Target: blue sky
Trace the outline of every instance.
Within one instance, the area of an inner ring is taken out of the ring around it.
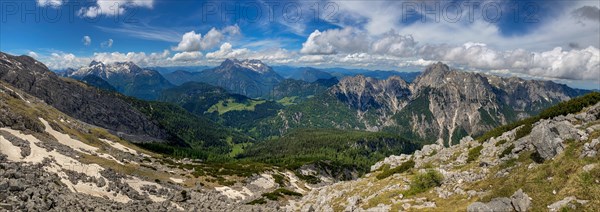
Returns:
[[[362,1],[356,0],[334,1],[266,1],[130,0],[3,0],[0,4],[0,50],[7,53],[31,55],[54,69],[77,68],[95,60],[110,62],[129,60],[144,66],[169,66],[214,65],[228,57],[260,59],[272,65],[339,67],[415,71],[435,61],[442,61],[461,69],[507,76],[554,80],[577,87],[600,89],[600,6],[598,1],[461,1]]]

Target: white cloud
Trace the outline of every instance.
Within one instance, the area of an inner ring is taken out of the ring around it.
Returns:
[[[243,58],[247,57],[250,52],[251,51],[245,48],[239,49],[233,49],[231,44],[227,42],[225,43],[224,43],[220,46],[219,50],[212,52],[206,54],[206,58],[211,59],[217,59],[238,58]]]
[[[350,27],[346,28],[340,29],[332,29],[321,32],[322,31],[316,30],[310,34],[306,42],[303,43],[300,52],[306,54],[321,54],[325,55],[330,54],[335,54],[341,52],[353,52],[364,51],[368,46],[366,34]]]
[[[96,4],[88,7],[84,7],[79,10],[77,14],[83,17],[94,18],[102,15],[109,16],[113,16],[122,15],[126,10],[126,8],[139,7],[147,8],[152,9],[154,4],[154,0],[96,0]]]
[[[82,39],[82,43],[86,46],[89,46],[90,45],[92,41],[90,37],[91,36],[86,36],[88,35],[84,36]]]
[[[113,39],[109,39],[106,41],[101,43],[101,47],[106,48],[111,48],[113,44],[114,40],[113,42]]]
[[[402,35],[394,31],[389,31],[382,36],[371,44],[371,52],[378,54],[389,54],[397,56],[403,56],[405,57],[414,55],[415,47],[417,44],[411,35]]]
[[[36,52],[30,51],[26,54],[29,56],[33,58],[39,58],[39,56]]]
[[[199,51],[200,49],[201,38],[202,38],[201,34],[196,34],[195,31],[191,31],[184,34],[181,41],[180,42],[177,47],[173,47],[172,50],[177,51]]]
[[[208,50],[213,48],[217,46],[224,40],[226,36],[232,36],[241,34],[240,29],[237,25],[232,26],[228,26],[219,31],[215,28],[213,28],[203,36],[199,33],[192,31],[188,32],[183,35],[181,40],[177,46],[172,48],[172,50],[177,51],[183,51],[188,52],[204,50]]]
[[[199,61],[202,57],[203,56],[201,52],[179,52],[181,53],[176,53],[173,57],[169,58],[169,60],[174,61],[188,62]]]
[[[392,30],[377,36],[368,36],[367,32],[356,29],[357,28],[347,27],[349,28],[337,29],[332,29],[321,32],[317,30],[312,33],[303,44],[303,47],[300,52],[305,54],[324,55],[342,53],[367,53],[387,55],[403,56],[405,57],[414,55],[417,42],[413,39],[412,35],[402,35]]]
[[[47,6],[54,7],[58,7],[62,5],[63,3],[63,1],[61,0],[36,0],[38,6],[44,7]]]
[[[144,52],[130,52],[126,53],[116,52],[107,52],[95,53],[91,58],[91,60],[101,61],[107,63],[121,62],[126,61],[130,61],[135,63],[140,66],[158,66],[168,64],[168,60],[170,53],[167,49],[162,52],[158,52],[147,54]]]
[[[57,70],[69,68],[77,68],[89,63],[92,61],[88,58],[80,58],[71,53],[55,52],[56,53],[52,53],[48,56],[39,58],[47,67],[53,70]]]

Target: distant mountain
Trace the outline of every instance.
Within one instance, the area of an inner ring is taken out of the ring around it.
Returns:
[[[194,79],[203,82],[216,86],[222,87],[233,93],[241,94],[252,98],[268,96],[274,86],[284,79],[269,66],[258,60],[244,60],[240,61],[236,59],[227,59],[217,67],[203,71],[194,77]]]
[[[153,70],[157,71],[163,75],[164,75],[177,71],[185,71],[194,73],[195,72],[200,72],[207,69],[212,68],[211,66],[175,66],[171,67],[157,66],[152,66],[148,67],[145,67],[145,69]]]
[[[504,78],[454,70],[441,62],[428,67],[413,83],[407,83],[396,75],[385,80],[380,80],[360,75],[344,78],[325,94],[313,99],[284,109],[271,123],[279,124],[278,129],[271,132],[285,132],[289,129],[298,128],[323,128],[362,129],[372,131],[385,131],[402,134],[406,137],[431,142],[437,141],[449,145],[466,135],[478,135],[496,126],[535,114],[545,108],[557,103],[585,93],[584,91],[574,89],[548,81],[534,81],[515,78]]]
[[[58,77],[55,73],[51,72],[46,66],[32,58],[27,56],[13,56],[0,52],[0,80],[5,82],[44,101],[64,113],[87,123],[102,127],[115,132],[134,141],[143,142],[168,140],[170,137],[168,133],[156,123],[132,107],[125,101],[113,94],[105,92],[99,90],[72,79]]]
[[[318,69],[310,67],[302,67],[298,68],[295,68],[285,69],[277,71],[276,72],[285,78],[290,79],[300,80],[308,82],[312,82],[316,81],[320,79],[329,79],[333,77],[335,77],[334,76],[327,72],[322,71]]]
[[[77,79],[82,79],[89,75],[94,75],[104,80],[114,87],[117,91],[126,95],[148,100],[153,100],[157,98],[161,91],[167,88],[173,87],[174,86],[159,73],[157,71],[141,68],[132,62],[120,62],[107,64],[100,62],[94,61],[87,67],[83,67],[74,72],[64,72],[65,76]]]
[[[197,76],[199,76],[200,72],[192,72],[180,70],[178,70],[173,72],[165,74],[164,73],[164,77],[171,83],[177,86],[184,84],[184,83],[198,81]]]
[[[416,79],[421,73],[422,72],[407,72],[387,71],[382,71],[377,70],[373,71],[370,71],[359,74],[361,75],[377,79],[384,80],[382,79],[387,79],[393,76],[397,76],[401,78],[405,81],[409,83],[410,83]]]
[[[334,77],[341,79],[345,77],[360,75],[377,79],[386,79],[392,76],[398,76],[407,82],[412,82],[421,72],[403,72],[388,70],[390,71],[377,70],[357,69],[335,68],[324,68],[320,69],[309,67],[274,66],[274,69],[276,72],[285,78],[289,78],[293,79],[302,80],[309,82],[313,82],[319,79],[328,79]]]

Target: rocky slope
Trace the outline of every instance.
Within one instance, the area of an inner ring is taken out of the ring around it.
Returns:
[[[144,150],[110,133],[105,129],[79,121],[57,110],[43,101],[4,82],[0,82],[0,191],[0,211],[39,211],[43,210],[74,211],[136,211],[140,210],[155,211],[279,211],[279,201],[265,200],[265,194],[269,194],[271,198],[283,200],[294,197],[308,191],[310,187],[297,178],[292,172],[269,167],[249,174],[240,171],[248,168],[242,166],[231,168],[210,165],[187,159],[172,159]],[[258,205],[246,204],[255,200],[263,203]]]
[[[596,211],[600,209],[600,168],[599,163],[600,133],[600,94],[596,93],[595,104],[579,112],[540,120],[532,124],[530,128],[524,125],[482,142],[464,136],[456,146],[446,147],[436,144],[428,145],[410,155],[391,156],[371,167],[371,172],[364,177],[354,181],[341,182],[313,190],[299,201],[289,203],[288,210],[295,211],[442,211],[557,211],[567,209],[574,209],[578,211]]]
[[[161,129],[158,125],[133,108],[126,102],[114,95],[109,93],[102,92],[95,88],[74,80],[66,78],[61,78],[49,70],[46,66],[30,57],[24,56],[13,56],[0,52],[0,81],[5,82],[17,89],[21,90],[42,100],[46,103],[66,114],[84,122],[105,128],[136,141],[158,141],[166,139],[169,137],[165,131]]]
[[[395,76],[382,80],[362,76],[348,77],[343,79],[329,90],[329,94],[348,107],[346,108],[329,108],[333,110],[353,110],[355,114],[351,116],[339,117],[330,120],[330,127],[345,126],[338,123],[346,123],[359,122],[351,128],[398,133],[408,138],[430,142],[436,142],[447,146],[455,144],[465,135],[478,135],[499,125],[536,114],[541,110],[559,102],[564,101],[584,93],[580,90],[572,89],[566,86],[547,81],[536,81],[513,78],[505,78],[453,70],[441,62],[428,67],[425,71],[410,84]],[[284,119],[282,123],[288,123],[286,128],[312,121],[317,117],[312,117],[308,111],[283,110],[279,119]],[[297,119],[291,119],[287,117],[300,117]],[[303,108],[312,108],[307,105]]]
[[[83,67],[74,72],[70,71],[64,72],[65,76],[77,79],[82,79],[90,75],[96,76],[106,81],[111,85],[116,88],[117,91],[126,95],[148,100],[153,100],[157,98],[162,90],[163,90],[174,86],[161,75],[161,74],[156,71],[142,68],[131,62],[120,62],[107,64],[100,62],[94,61],[87,67]]]

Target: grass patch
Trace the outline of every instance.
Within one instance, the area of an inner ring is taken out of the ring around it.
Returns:
[[[228,112],[233,111],[254,111],[257,105],[258,105],[262,104],[266,102],[266,100],[255,100],[251,99],[247,102],[241,103],[235,101],[237,100],[233,99],[228,99],[224,101],[222,100],[217,103],[209,108],[207,111],[208,113],[217,112],[221,115]]]
[[[413,160],[409,160],[403,163],[399,166],[392,169],[389,169],[389,168],[376,176],[377,179],[380,180],[384,179],[394,174],[406,172],[407,171],[415,166],[415,162]]]

